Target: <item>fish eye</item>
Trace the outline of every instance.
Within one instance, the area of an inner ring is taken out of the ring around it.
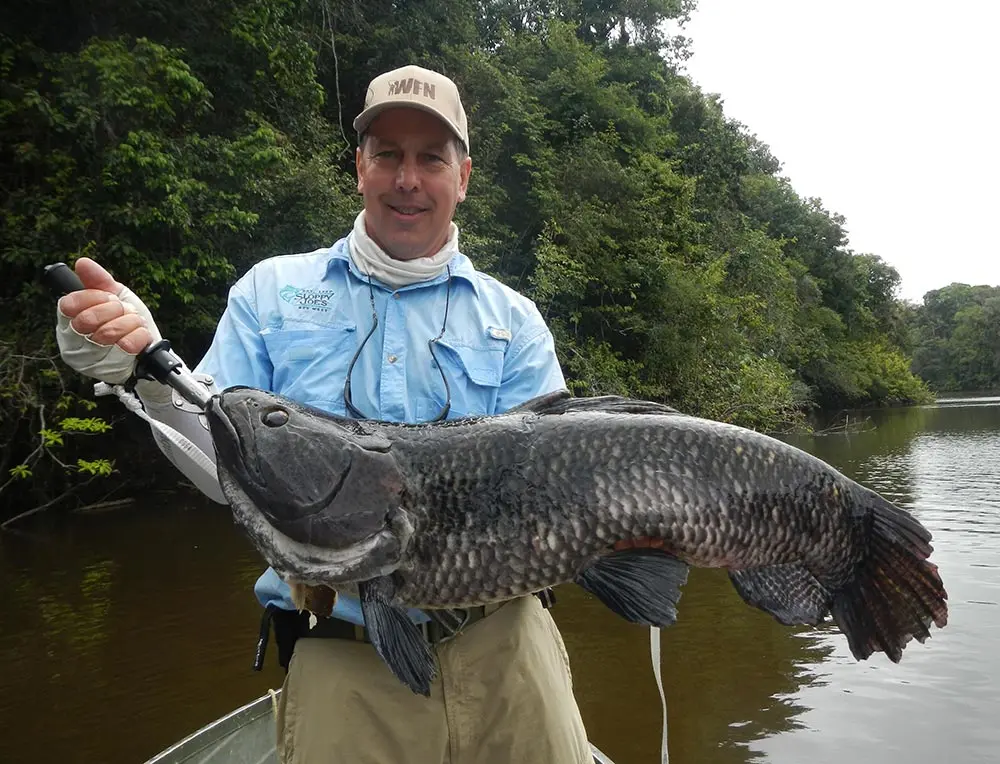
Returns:
[[[265,426],[272,427],[280,427],[287,423],[289,418],[288,412],[282,409],[275,408],[267,411],[261,414],[261,421]]]

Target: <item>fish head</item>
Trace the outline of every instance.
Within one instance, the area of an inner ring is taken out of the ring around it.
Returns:
[[[391,452],[391,443],[379,424],[334,416],[266,391],[245,387],[231,387],[215,397],[205,412],[215,447],[220,484],[238,520],[274,568],[302,582],[332,584],[356,579],[377,569],[382,574],[399,562],[413,528],[399,504],[405,482]]]

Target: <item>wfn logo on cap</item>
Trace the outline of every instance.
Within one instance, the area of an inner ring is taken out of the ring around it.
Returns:
[[[405,79],[392,81],[388,82],[388,88],[387,95],[391,96],[411,93],[416,96],[422,96],[430,98],[433,101],[436,97],[436,89],[433,84],[410,77]]]

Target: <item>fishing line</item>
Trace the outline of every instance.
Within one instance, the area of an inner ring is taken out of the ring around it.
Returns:
[[[349,364],[345,381],[344,394],[344,401],[348,412],[357,419],[366,419],[365,415],[358,409],[353,404],[351,392],[351,381],[354,368],[357,361],[363,349],[376,330],[378,323],[378,317],[375,302],[374,293],[370,271],[367,275],[369,291],[370,303],[372,311],[372,326],[362,342],[357,349]]]
[[[650,649],[654,676],[661,700],[662,716],[661,759],[661,764],[669,764],[667,728],[667,708],[661,669],[661,652],[660,631],[659,627],[651,626],[650,631]]]
[[[95,398],[114,394],[129,411],[150,424],[154,437],[159,443],[182,454],[206,475],[218,481],[216,463],[187,437],[172,427],[149,416],[144,409],[138,396],[128,390],[122,385],[112,385],[102,382],[94,385]]]
[[[451,397],[450,387],[442,366],[438,360],[435,353],[434,346],[443,336],[446,329],[449,311],[451,288],[452,290],[452,276],[450,262],[447,266],[448,278],[448,282],[446,292],[446,297],[445,310],[441,330],[438,336],[428,341],[428,346],[433,360],[440,372],[444,385],[446,393],[446,402],[440,413],[431,421],[435,422],[444,420],[450,411]]]
[[[351,392],[351,383],[353,371],[363,349],[375,332],[378,326],[378,318],[371,275],[367,273],[367,279],[372,317],[372,324],[371,328],[357,349],[349,364],[344,387],[344,401],[348,412],[354,417],[360,419],[368,419],[353,403]],[[447,267],[448,277],[444,315],[440,331],[438,335],[427,342],[434,364],[438,369],[445,388],[446,398],[445,403],[441,410],[430,422],[444,421],[450,411],[451,397],[450,385],[444,370],[435,353],[435,344],[444,336],[447,326],[453,280],[450,262]]]

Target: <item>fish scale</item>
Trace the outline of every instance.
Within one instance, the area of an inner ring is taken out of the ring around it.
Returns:
[[[289,582],[358,592],[373,644],[397,675],[417,692],[426,692],[435,664],[405,608],[450,609],[496,602],[574,581],[616,612],[634,623],[671,625],[689,566],[726,568],[742,599],[785,623],[817,624],[830,615],[847,637],[852,653],[860,660],[880,650],[897,662],[910,639],[926,640],[931,623],[942,628],[947,622],[947,595],[936,568],[929,560],[931,535],[915,518],[820,460],[788,444],[747,429],[681,414],[660,404],[617,397],[573,399],[564,391],[537,398],[502,415],[421,425],[343,419],[253,388],[231,388],[215,398],[206,412],[217,452],[220,483],[237,519],[268,562]]]
[[[746,442],[711,459],[708,444],[725,432],[745,432],[705,420],[678,417],[674,430],[665,430],[656,416],[639,423],[634,416],[585,412],[529,422],[499,417],[489,423],[494,432],[483,431],[481,423],[435,431],[423,428],[396,431],[392,450],[403,474],[415,476],[402,506],[416,518],[412,559],[399,567],[397,595],[401,602],[426,607],[455,607],[507,598],[573,580],[581,568],[613,541],[660,536],[671,552],[692,565],[746,567],[786,562],[799,544],[804,549],[825,549],[824,538],[837,543],[837,527],[844,518],[836,512],[804,514],[794,495],[766,497],[741,490],[754,473],[774,485],[783,464],[784,480],[800,486],[802,495],[820,495],[809,467],[790,446],[786,451],[795,461],[781,462],[776,448],[759,449]],[[530,452],[561,452],[574,460],[518,460],[515,455]],[[472,546],[491,552],[464,578]],[[624,471],[603,456],[613,450],[619,454],[617,463],[629,465]],[[524,543],[517,531],[530,528],[533,543]],[[721,481],[729,490],[703,491],[705,485],[719,486]],[[569,553],[559,555],[552,538]],[[463,538],[448,529],[466,528]],[[574,532],[574,518],[584,533]]]

